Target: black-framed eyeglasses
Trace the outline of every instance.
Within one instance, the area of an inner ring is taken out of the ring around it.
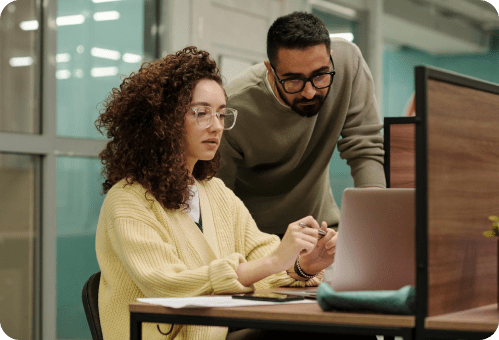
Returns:
[[[277,76],[275,69],[271,63],[271,67],[276,78],[283,88],[285,92],[289,94],[293,94],[301,92],[305,87],[307,82],[309,82],[317,89],[322,89],[330,87],[333,82],[335,71],[334,63],[331,55],[330,60],[334,69],[330,72],[319,73],[308,78],[302,77],[290,78],[282,80]]]

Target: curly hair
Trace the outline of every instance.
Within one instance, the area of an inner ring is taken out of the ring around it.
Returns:
[[[195,183],[185,166],[184,117],[189,108],[195,86],[202,79],[214,80],[222,87],[222,79],[215,61],[209,57],[209,53],[192,46],[153,62],[143,64],[139,70],[124,79],[119,88],[114,88],[106,100],[101,103],[100,115],[94,124],[100,133],[107,136],[110,140],[99,156],[104,167],[102,173],[105,179],[102,192],[107,193],[111,187],[122,179],[126,179],[127,184],[140,183],[146,190],[146,199],[149,193],[167,209],[178,209],[187,207],[186,203],[191,195],[188,186]],[[198,180],[209,180],[216,174],[220,163],[219,151],[210,162],[199,160],[194,167],[193,176]]]

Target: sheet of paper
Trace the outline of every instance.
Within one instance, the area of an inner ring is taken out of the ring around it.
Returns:
[[[174,308],[194,308],[227,307],[252,306],[279,304],[308,303],[318,303],[314,300],[305,300],[282,302],[272,302],[248,300],[234,299],[230,296],[201,296],[197,297],[175,298],[138,298],[137,300],[140,302],[164,306]]]

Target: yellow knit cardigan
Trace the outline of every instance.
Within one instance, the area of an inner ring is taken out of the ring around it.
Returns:
[[[166,210],[139,184],[127,185],[125,180],[120,181],[109,190],[101,209],[96,236],[96,250],[98,262],[102,273],[99,294],[99,310],[104,340],[120,340],[129,339],[129,316],[128,305],[143,297],[183,297],[216,294],[228,294],[248,292],[258,288],[285,286],[315,286],[321,281],[317,277],[308,281],[296,281],[283,272],[271,276],[250,287],[242,286],[237,279],[236,269],[240,263],[260,258],[269,254],[280,244],[277,236],[263,233],[259,230],[246,207],[219,179],[214,178],[208,181],[196,182],[199,191],[203,228],[202,233],[184,210]],[[148,340],[163,339],[225,339],[227,332],[226,327],[190,326],[175,325],[171,334],[165,337],[158,332],[156,325],[143,324],[143,338]],[[163,332],[170,330],[170,325],[160,325]]]

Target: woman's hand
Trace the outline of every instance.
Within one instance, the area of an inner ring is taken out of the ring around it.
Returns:
[[[239,264],[236,271],[239,282],[245,286],[248,286],[270,275],[289,269],[292,271],[297,258],[300,254],[305,260],[305,266],[301,267],[306,271],[308,260],[313,260],[323,252],[316,248],[321,241],[324,246],[327,242],[322,242],[322,239],[330,239],[334,236],[329,233],[320,240],[318,238],[319,225],[313,217],[308,216],[290,224],[280,244],[269,256],[248,262]],[[291,276],[297,279],[301,278],[293,273]],[[302,223],[311,227],[304,227],[299,225]],[[320,249],[324,248],[323,245]]]
[[[338,233],[332,229],[327,229],[327,223],[323,221],[320,229],[326,230],[326,235],[318,240],[316,247],[310,252],[301,256],[300,257],[300,266],[305,273],[312,275],[327,267],[333,263],[336,249],[336,244]]]
[[[308,216],[290,224],[289,225],[284,236],[279,246],[271,255],[278,271],[286,270],[294,266],[295,261],[298,255],[304,255],[312,253],[315,249],[318,242],[318,232],[319,226],[316,220],[312,216]],[[304,227],[300,226],[300,223],[309,225],[310,227]]]

